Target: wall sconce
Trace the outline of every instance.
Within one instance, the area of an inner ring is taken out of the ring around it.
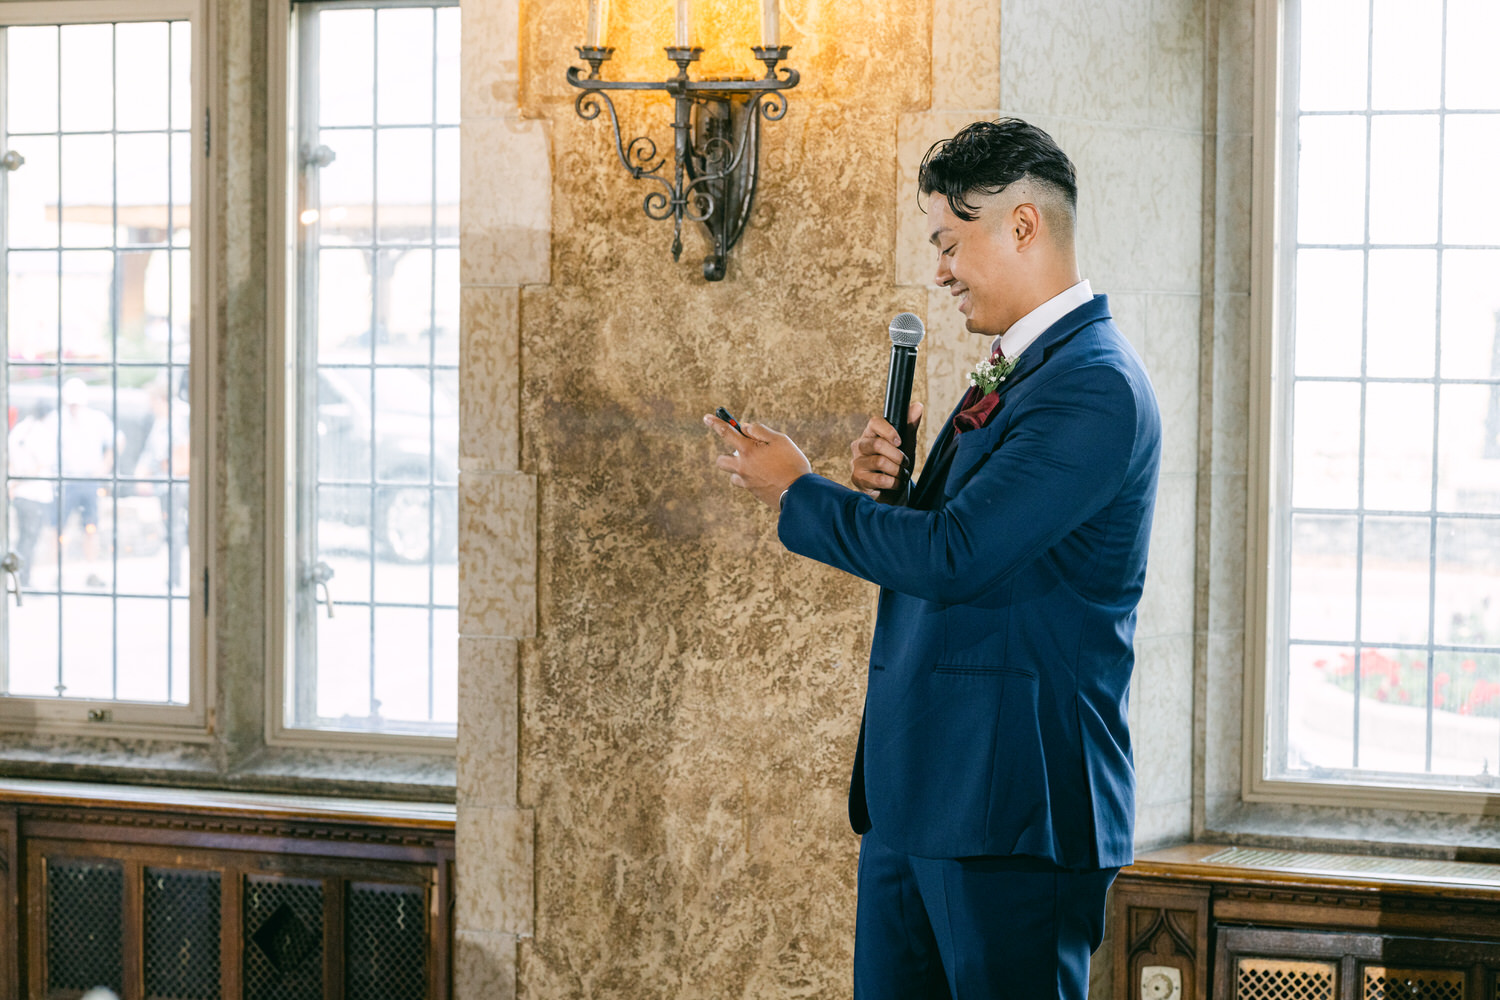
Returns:
[[[581,89],[574,106],[581,119],[591,120],[608,110],[620,161],[634,179],[650,179],[663,188],[649,192],[642,205],[647,216],[656,220],[674,219],[673,259],[680,259],[682,220],[701,222],[707,230],[714,250],[703,262],[703,276],[711,282],[724,279],[727,254],[739,238],[750,213],[758,178],[760,120],[779,121],[788,109],[782,90],[795,87],[801,78],[795,69],[776,66],[788,56],[789,47],[779,44],[779,0],[762,0],[762,45],[751,47],[756,59],[768,67],[763,79],[689,79],[687,69],[703,52],[693,42],[690,0],[676,0],[675,44],[666,48],[667,58],[678,65],[678,74],[661,82],[604,81],[599,70],[615,51],[607,45],[608,0],[590,0],[586,44],[576,49],[591,68],[587,78],[577,66],[567,69],[568,82]],[[669,160],[646,135],[623,143],[618,116],[608,91],[659,90],[668,92],[675,104],[672,180],[663,175]]]

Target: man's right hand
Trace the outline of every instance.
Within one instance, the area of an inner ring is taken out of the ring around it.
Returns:
[[[872,416],[862,434],[851,445],[851,479],[855,488],[875,498],[880,491],[893,488],[910,475],[911,469],[902,470],[905,459],[900,447],[900,438],[895,428],[881,416]],[[922,402],[911,402],[908,413],[908,422],[913,440],[917,434],[924,410]]]

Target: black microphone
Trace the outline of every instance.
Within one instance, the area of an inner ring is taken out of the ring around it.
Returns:
[[[915,434],[907,421],[918,346],[926,333],[922,320],[913,313],[904,312],[896,315],[890,323],[889,332],[892,345],[883,414],[885,420],[895,428],[901,440],[901,449],[905,458],[905,472],[908,479],[914,458]],[[904,482],[893,488],[881,491],[879,499],[884,503],[898,503],[905,493]]]

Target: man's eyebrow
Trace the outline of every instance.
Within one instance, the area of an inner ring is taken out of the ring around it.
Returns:
[[[951,231],[951,228],[944,226],[934,231],[929,238],[929,242],[935,244],[939,242],[940,236]]]

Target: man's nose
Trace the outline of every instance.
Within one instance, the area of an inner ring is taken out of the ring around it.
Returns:
[[[940,286],[946,286],[952,282],[953,278],[948,267],[947,258],[940,253],[935,278],[936,284]]]

